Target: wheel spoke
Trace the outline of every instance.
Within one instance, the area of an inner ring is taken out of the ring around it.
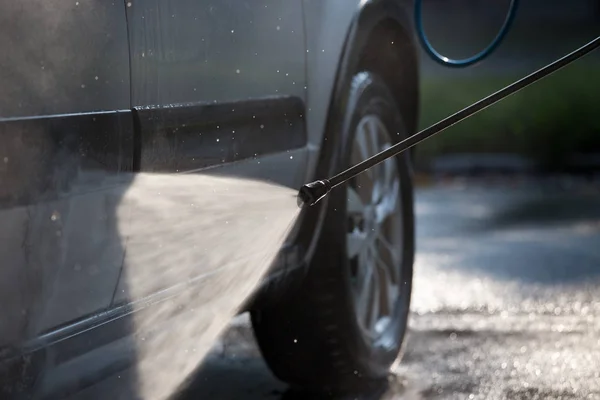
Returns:
[[[348,187],[347,194],[347,211],[350,216],[356,215],[360,215],[360,216],[364,215],[365,210],[364,209],[364,205],[362,200],[356,190],[352,187]]]
[[[399,290],[397,285],[398,279],[396,278],[397,274],[394,270],[394,267],[378,256],[377,261],[378,268],[380,272],[382,280],[380,283],[381,297],[385,303],[385,307],[382,311],[382,315],[391,315],[394,307]]]
[[[395,167],[394,163],[396,162],[393,158],[385,161],[382,166],[383,168],[383,185],[385,192],[389,193],[393,189],[394,173]],[[391,146],[387,145],[384,147],[387,148]]]
[[[369,323],[371,308],[371,301],[373,289],[373,268],[365,268],[365,266],[369,264],[368,259],[367,252],[365,251],[359,255],[359,285],[357,289],[357,317],[364,323],[366,327],[370,327]]]
[[[390,188],[377,204],[376,209],[376,217],[379,224],[383,223],[386,219],[397,211],[397,207],[399,199],[399,180],[395,179],[392,184]]]
[[[371,151],[372,149],[371,156],[375,154],[379,151],[379,146],[380,128],[380,124],[378,120],[374,118],[369,118],[368,123],[368,128],[370,135]]]
[[[395,284],[400,284],[400,269],[402,262],[401,258],[402,250],[401,248],[398,248],[393,245],[382,235],[380,235],[377,240],[381,254],[380,258],[386,267],[389,269],[392,280]],[[401,238],[399,238],[400,242],[401,244]]]
[[[347,233],[347,241],[346,245],[347,249],[347,256],[350,260],[355,257],[364,250],[367,240],[367,235],[359,230],[360,229],[355,228],[351,233]]]
[[[366,124],[368,128],[370,143],[371,152],[370,155],[372,156],[380,151],[379,141],[380,133],[381,135],[380,129],[381,130],[379,122],[374,118],[370,118]],[[382,166],[381,164],[377,164],[371,168],[373,171],[373,189],[371,198],[371,202],[374,204],[378,203],[385,189],[382,186],[380,179]]]
[[[356,133],[356,141],[359,152],[363,160],[367,159],[372,155],[369,148],[369,144],[368,133],[364,127],[359,127]],[[374,177],[374,173],[370,167],[365,172],[372,180]]]
[[[369,291],[370,296],[370,308],[369,317],[367,323],[370,332],[374,332],[373,331],[381,314],[380,305],[380,294],[381,296],[380,288],[381,280],[379,272],[377,269],[376,262],[372,249],[369,250],[370,256],[368,259],[368,267],[370,270],[371,279]]]

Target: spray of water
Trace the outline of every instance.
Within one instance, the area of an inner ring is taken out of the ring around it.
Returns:
[[[49,360],[36,366],[40,378],[35,390],[43,394],[75,394],[96,378],[93,368],[115,372],[115,362],[121,365],[112,382],[108,377],[106,398],[167,399],[191,378],[218,336],[251,293],[272,264],[297,217],[296,191],[270,183],[241,178],[198,174],[144,174],[113,176],[82,171],[65,196],[25,205],[5,205],[1,210],[0,238],[5,238],[0,245],[3,267],[0,271],[4,290],[0,294],[7,312],[0,321],[0,345],[19,350],[45,333],[49,342],[61,342],[54,352],[66,350],[70,358],[67,364]],[[74,319],[94,314],[100,306],[128,310],[101,327],[90,317],[91,328],[82,336],[77,329],[67,340],[54,330],[57,325],[70,325]],[[90,334],[98,343],[92,354],[78,354],[71,341],[87,342]],[[0,386],[8,390],[15,379],[6,379]],[[84,390],[79,397],[88,398]]]
[[[197,367],[243,301],[249,296],[276,256],[298,213],[295,197],[296,191],[267,183],[235,178],[215,177],[189,174],[173,176],[155,175],[141,175],[136,177],[124,196],[119,208],[120,233],[127,241],[126,265],[136,265],[124,271],[130,299],[140,299],[168,282],[178,282],[177,294],[154,306],[151,313],[139,313],[134,317],[135,329],[139,333],[135,343],[138,361],[136,368],[137,396],[146,399],[161,399],[169,397]],[[168,329],[160,329],[165,324],[169,325]]]

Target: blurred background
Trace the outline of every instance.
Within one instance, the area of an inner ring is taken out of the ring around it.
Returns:
[[[589,173],[600,170],[600,119],[598,115],[600,95],[600,76],[598,67],[600,53],[596,51],[541,81],[489,108],[420,145],[416,153],[417,169],[423,172],[474,172],[482,169],[504,171],[568,172]],[[421,77],[421,116],[420,125],[422,129],[517,80],[592,40],[600,30],[600,0],[522,0],[514,24],[503,43],[492,56],[477,65],[463,69],[449,69],[436,64],[422,52]],[[463,58],[476,54],[491,42],[501,27],[509,7],[510,0],[429,0],[423,2],[424,28],[433,46],[441,53],[451,58]]]

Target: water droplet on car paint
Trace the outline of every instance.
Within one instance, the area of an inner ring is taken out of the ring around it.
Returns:
[[[278,32],[280,30],[280,26],[277,26],[276,29]]]
[[[290,156],[290,159],[293,159],[293,156]]]
[[[263,129],[264,127],[263,123],[262,125],[261,123],[260,128]]]
[[[98,80],[100,78],[97,76],[95,76],[95,80]]]
[[[239,74],[240,74],[240,70],[238,69],[236,69],[236,73]]]
[[[3,160],[5,164],[8,163],[9,159],[8,157],[4,157]]]
[[[218,138],[215,140],[218,142],[221,140]]]
[[[131,1],[130,3],[129,1],[127,4],[127,7],[131,7],[132,5]]]
[[[59,215],[58,211],[54,211],[51,215],[50,219],[53,221],[55,221],[59,219],[60,217],[60,213]]]
[[[85,88],[87,86],[85,84],[81,84],[81,88]]]

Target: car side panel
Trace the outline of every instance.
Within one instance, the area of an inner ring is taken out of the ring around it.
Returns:
[[[140,134],[139,143],[139,171],[163,174],[196,172],[231,175],[273,181],[285,186],[300,187],[305,174],[307,138],[305,122],[306,80],[302,1],[274,0],[137,0],[127,10],[129,21],[133,103]],[[148,260],[144,239],[131,238],[125,261],[125,270],[119,282],[114,301],[115,305],[130,302],[206,273],[200,264],[194,270],[176,274],[169,273],[171,262],[166,252],[161,262]]]
[[[133,121],[130,109],[129,65],[127,47],[127,32],[124,3],[98,0],[74,2],[31,0],[23,2],[1,2],[0,7],[0,86],[2,90],[0,97],[0,301],[3,306],[0,333],[0,398],[9,398],[5,391],[20,385],[24,366],[32,377],[59,364],[61,355],[46,351],[49,341],[63,339],[60,329],[87,317],[92,318],[108,308],[118,280],[123,257],[123,248],[117,227],[116,207],[130,179],[133,166]],[[37,359],[46,355],[44,364],[31,364],[32,357]]]
[[[7,118],[79,113],[84,112],[130,109],[129,67],[126,22],[123,14],[125,5],[122,1],[103,0],[73,1],[45,0],[7,1],[0,3],[0,85],[2,92],[0,99],[0,118]]]

